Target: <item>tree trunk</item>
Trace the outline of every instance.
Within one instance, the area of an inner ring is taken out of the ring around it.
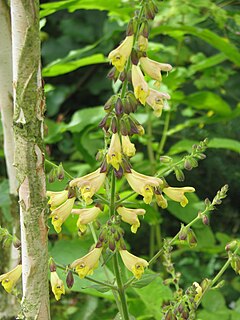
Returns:
[[[4,153],[8,177],[11,202],[10,207],[12,218],[11,222],[2,214],[0,221],[1,225],[9,230],[10,233],[19,233],[19,221],[18,206],[17,187],[16,170],[14,166],[14,147],[13,124],[13,113],[12,64],[11,28],[10,17],[10,10],[6,0],[2,0],[0,3],[0,43],[2,44],[0,52],[0,104],[1,118],[3,130],[4,142]],[[16,297],[8,295],[6,292],[1,292],[0,297],[0,319],[9,319],[16,315],[19,306]],[[19,262],[19,253],[17,249],[12,246],[10,255],[8,248],[3,248],[0,253],[1,266],[0,273],[4,273],[15,267]]]
[[[36,0],[11,0],[12,41],[13,59],[13,76],[14,118],[15,156],[15,164],[17,171],[17,176],[19,183],[20,215],[23,271],[22,278],[23,289],[22,308],[22,317],[25,319],[39,319],[46,320],[50,319],[49,311],[48,266],[46,210],[43,140],[43,123],[44,103],[43,90],[41,82],[40,57],[39,18],[39,2]]]

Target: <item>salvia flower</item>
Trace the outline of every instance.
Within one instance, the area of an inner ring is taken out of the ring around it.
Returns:
[[[54,272],[51,272],[50,277],[51,288],[56,300],[60,300],[62,294],[65,294],[65,289],[63,281],[60,279],[56,271],[52,271]]]
[[[160,117],[161,116],[164,105],[164,100],[166,99],[170,99],[170,96],[166,93],[159,92],[155,90],[151,89],[150,88],[150,93],[146,100],[147,104],[151,106],[154,111],[154,113],[156,117]]]
[[[95,268],[96,269],[98,265],[98,264],[101,254],[103,248],[102,247],[98,248],[95,247],[94,249],[87,254],[81,258],[74,261],[70,266],[70,267],[75,269],[75,270],[78,274],[80,278],[83,278],[88,275],[92,275]]]
[[[64,190],[59,192],[47,191],[46,195],[50,198],[48,202],[51,206],[51,208],[55,208],[59,206],[63,203],[68,199],[68,190]]]
[[[131,169],[131,173],[125,173],[126,178],[129,184],[134,191],[143,196],[143,201],[147,204],[151,203],[154,192],[154,187],[158,187],[159,185],[163,183],[163,182],[160,178],[149,176],[144,175],[137,172]]]
[[[60,233],[61,231],[61,227],[62,225],[69,216],[71,212],[76,198],[75,197],[67,199],[64,203],[63,203],[59,206],[53,209],[50,216],[52,219],[52,223],[57,233]]]
[[[137,43],[138,47],[139,50],[143,52],[146,52],[148,47],[148,38],[144,37],[143,35],[139,35]]]
[[[5,290],[9,293],[11,292],[14,287],[21,276],[22,272],[22,264],[18,265],[12,270],[4,274],[0,275],[0,281]]]
[[[126,250],[119,250],[120,254],[124,264],[129,271],[131,271],[136,279],[140,279],[141,278],[143,273],[144,273],[144,268],[145,268],[149,265],[147,261],[144,259],[135,256]]]
[[[135,96],[144,106],[146,102],[146,99],[149,95],[149,88],[147,82],[146,82],[142,73],[139,66],[133,64],[132,67],[132,82]]]
[[[144,215],[146,211],[143,209],[130,209],[122,206],[117,208],[117,211],[123,221],[130,224],[131,226],[131,231],[135,234],[140,226],[140,221],[139,223],[138,215]]]
[[[155,197],[156,195],[156,199],[158,206],[164,209],[167,208],[168,205],[167,201],[162,194],[156,194]]]
[[[135,145],[133,143],[132,144],[128,135],[123,135],[122,138],[122,146],[123,152],[126,156],[131,157],[135,155],[136,151]]]
[[[119,46],[115,49],[109,53],[108,58],[111,62],[113,66],[114,65],[119,72],[121,72],[123,71],[127,60],[131,53],[133,45],[134,37],[134,35],[130,35],[132,36],[127,36]]]
[[[180,188],[174,187],[166,187],[168,188],[164,188],[163,191],[168,197],[174,201],[179,202],[180,202],[181,206],[184,207],[188,204],[188,200],[185,195],[185,193],[190,192],[195,192],[195,189],[192,187],[184,187]]]
[[[77,221],[77,226],[78,228],[82,233],[86,231],[87,227],[86,225],[89,223],[94,221],[98,216],[100,212],[102,212],[100,208],[95,206],[91,208],[75,209],[73,209],[71,213],[80,215]]]
[[[107,163],[112,165],[116,170],[119,170],[119,167],[122,161],[122,149],[120,139],[118,133],[113,133],[115,134],[112,134],[111,142],[110,144],[106,158],[107,158]]]
[[[100,168],[97,169],[97,170],[89,174],[79,178],[73,179],[69,184],[70,187],[78,187],[80,191],[81,195],[83,199],[86,203],[88,205],[92,203],[93,202],[92,198],[95,193],[100,189],[106,177],[106,172],[101,172]]]
[[[159,84],[161,81],[162,80],[161,71],[167,71],[167,72],[172,70],[172,66],[169,64],[160,63],[150,59],[147,57],[141,57],[140,59],[140,63],[141,67],[145,74],[149,75],[152,79],[156,80],[157,83],[155,84]]]

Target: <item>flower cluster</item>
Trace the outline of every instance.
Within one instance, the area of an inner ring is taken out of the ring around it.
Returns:
[[[71,180],[65,190],[58,192],[47,191],[54,229],[59,233],[63,224],[70,214],[77,215],[77,226],[81,234],[87,230],[87,225],[97,219],[104,211],[104,204],[108,205],[110,217],[106,223],[101,226],[97,241],[87,254],[72,262],[68,267],[71,272],[75,272],[81,278],[91,276],[98,265],[102,255],[106,251],[120,255],[125,266],[133,274],[136,279],[140,279],[145,269],[148,265],[147,261],[134,255],[126,250],[124,239],[124,232],[120,225],[122,221],[130,225],[132,233],[136,233],[140,226],[140,217],[148,213],[142,208],[132,208],[117,200],[116,194],[104,198],[97,194],[112,183],[112,190],[115,190],[115,177],[118,179],[125,178],[132,190],[143,197],[143,201],[149,205],[153,200],[162,208],[167,208],[168,202],[164,195],[174,201],[179,202],[182,207],[187,206],[188,200],[185,194],[196,190],[192,187],[177,188],[169,186],[164,179],[158,177],[145,175],[134,170],[131,165],[130,160],[136,153],[136,149],[131,137],[135,135],[144,135],[144,129],[134,116],[139,106],[146,106],[152,108],[155,116],[160,117],[166,100],[170,99],[170,94],[158,91],[162,78],[162,72],[170,72],[172,68],[171,64],[157,62],[147,57],[148,39],[149,29],[147,19],[152,19],[156,12],[156,8],[154,6],[150,11],[145,10],[145,15],[139,19],[135,16],[128,25],[126,37],[118,47],[111,51],[108,57],[113,67],[107,76],[115,82],[118,78],[123,84],[121,92],[112,95],[104,105],[105,115],[99,125],[105,133],[105,149],[98,153],[98,159],[102,162],[98,169],[84,176]],[[51,280],[52,290],[57,300],[65,293],[65,289],[54,268],[51,272]],[[147,82],[147,78],[154,80],[155,89],[151,88]],[[68,281],[72,285],[73,277]],[[100,199],[104,200],[102,204]]]

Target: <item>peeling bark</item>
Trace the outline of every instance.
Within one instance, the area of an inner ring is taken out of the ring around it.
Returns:
[[[14,118],[15,156],[15,163],[19,185],[20,222],[21,226],[22,260],[23,272],[22,279],[23,287],[22,310],[22,315],[24,319],[42,319],[46,320],[50,319],[49,310],[48,269],[47,235],[45,186],[43,140],[43,112],[44,100],[41,82],[40,63],[39,13],[39,2],[35,0],[11,0],[12,39],[13,59],[13,76]]]

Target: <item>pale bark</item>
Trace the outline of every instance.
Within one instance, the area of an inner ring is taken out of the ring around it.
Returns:
[[[9,232],[19,234],[19,224],[17,188],[16,170],[14,166],[14,147],[13,124],[13,114],[12,81],[12,57],[11,34],[10,11],[6,0],[0,0],[0,42],[1,46],[0,55],[0,104],[1,118],[3,130],[4,142],[4,153],[8,177],[11,202],[10,207],[12,218],[12,223],[10,224],[3,214],[0,221],[1,226],[8,228]],[[16,297],[8,295],[6,292],[1,292],[0,297],[0,319],[9,319],[16,315],[19,307]],[[0,273],[4,273],[14,268],[19,262],[19,252],[13,245],[11,248],[11,253],[9,253],[9,249],[3,248],[0,252],[1,268]]]
[[[39,319],[46,320],[50,319],[49,311],[48,266],[47,238],[45,184],[43,142],[43,124],[44,100],[41,82],[40,65],[39,11],[39,2],[35,0],[11,0],[12,41],[13,59],[14,132],[15,140],[15,164],[17,171],[17,176],[19,183],[20,215],[23,271],[22,278],[23,289],[22,308],[22,316],[26,319]]]

